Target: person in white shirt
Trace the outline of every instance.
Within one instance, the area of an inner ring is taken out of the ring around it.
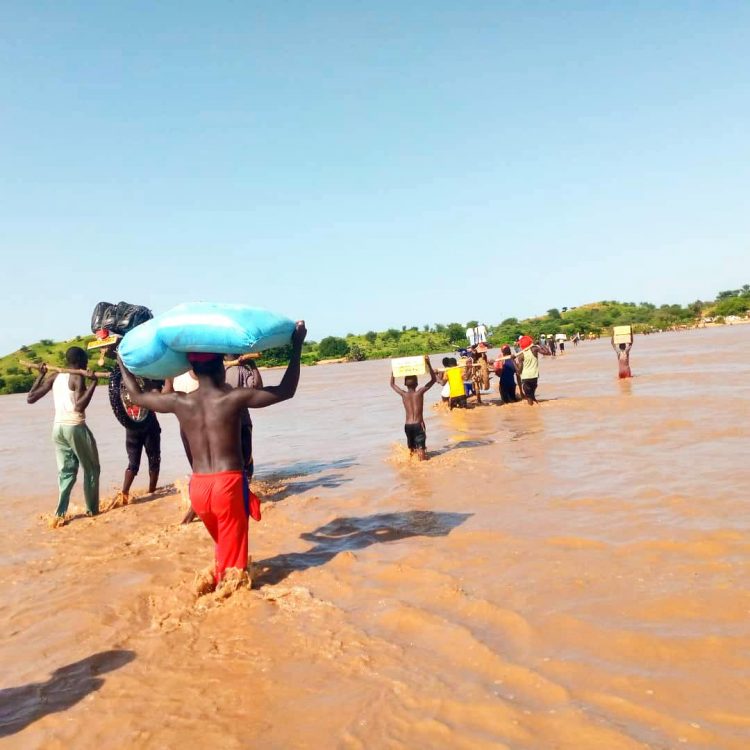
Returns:
[[[83,468],[84,480],[84,495],[88,516],[96,516],[99,512],[99,487],[100,465],[96,440],[85,422],[85,411],[90,402],[97,384],[97,377],[88,367],[88,357],[85,351],[79,347],[71,347],[66,352],[66,362],[70,368],[86,372],[82,373],[48,373],[46,365],[42,364],[39,369],[39,375],[27,396],[27,403],[34,404],[52,389],[55,409],[55,415],[52,437],[55,445],[58,471],[59,495],[58,506],[52,523],[53,527],[64,524],[71,493],[77,478],[79,465]]]

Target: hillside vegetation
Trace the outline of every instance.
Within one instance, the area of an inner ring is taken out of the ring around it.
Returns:
[[[650,332],[694,325],[707,318],[722,324],[727,318],[747,316],[750,309],[750,285],[744,285],[741,289],[721,291],[711,302],[698,300],[687,305],[656,305],[645,302],[640,303],[603,301],[572,308],[549,309],[546,315],[523,320],[508,318],[490,328],[489,342],[494,346],[515,341],[519,335],[527,334],[536,338],[541,334],[608,334],[612,326],[630,324],[638,332]],[[467,323],[431,324],[355,334],[339,337],[327,337],[318,342],[305,342],[302,363],[310,365],[326,359],[346,359],[354,361],[446,352],[466,345],[465,329],[478,324],[476,320]],[[93,337],[88,334],[62,343],[45,339],[0,358],[0,394],[28,392],[35,377],[20,365],[20,359],[63,366],[66,349],[70,346],[85,346]],[[288,361],[291,349],[287,347],[264,352],[260,364],[269,366],[282,365]],[[108,360],[104,368],[95,365],[99,353],[91,353],[90,360],[96,369],[110,369],[114,361]]]

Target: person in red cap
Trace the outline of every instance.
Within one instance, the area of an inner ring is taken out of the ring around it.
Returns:
[[[260,521],[260,506],[258,498],[249,491],[243,470],[244,464],[240,439],[241,416],[245,409],[266,407],[290,399],[295,395],[299,380],[301,351],[306,334],[305,321],[299,321],[292,336],[292,355],[286,371],[279,385],[259,388],[232,388],[225,381],[225,371],[222,354],[189,354],[188,358],[200,387],[191,393],[143,392],[136,379],[118,358],[125,386],[132,402],[160,413],[174,413],[187,438],[192,456],[192,476],[190,482],[191,504],[216,543],[215,554],[214,586],[222,581],[229,569],[238,569],[243,576],[248,564],[248,515]]]
[[[519,338],[518,343],[522,351],[516,358],[516,364],[517,370],[520,374],[522,395],[530,405],[538,403],[536,396],[539,374],[539,353],[548,356],[552,354],[547,347],[536,344],[530,336],[526,335]]]

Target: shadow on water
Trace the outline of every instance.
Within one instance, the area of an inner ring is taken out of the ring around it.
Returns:
[[[282,469],[267,472],[262,471],[257,474],[257,478],[267,482],[280,481],[291,478],[311,475],[320,473],[331,470],[340,470],[352,467],[358,465],[354,457],[348,457],[327,462],[323,461],[302,461],[292,464],[288,464]]]
[[[423,511],[413,510],[403,512],[374,514],[362,517],[339,517],[312,532],[302,534],[300,538],[315,543],[313,547],[302,553],[281,554],[258,562],[256,568],[260,573],[254,576],[253,585],[258,586],[278,584],[294,571],[301,571],[326,564],[341,552],[359,550],[375,544],[396,541],[416,536],[433,537],[446,536],[455,528],[463,523],[473,514],[467,513]]]
[[[142,494],[136,495],[131,498],[131,504],[141,504],[151,502],[174,494],[179,491],[175,484],[170,484],[159,487],[152,493],[147,492]]]
[[[529,436],[537,434],[543,431],[540,427],[536,428],[521,429],[515,426],[509,426],[510,437],[510,441],[516,441],[521,440]]]
[[[263,502],[278,502],[283,500],[290,496],[302,493],[313,489],[322,488],[332,489],[340,486],[353,480],[340,474],[330,474],[313,479],[298,481],[293,481],[283,484],[278,488],[262,494],[262,498]]]
[[[467,449],[481,447],[493,444],[495,441],[491,439],[469,439],[456,442],[442,448],[428,451],[428,457],[435,457],[440,456],[455,450]]]
[[[135,658],[135,652],[127,650],[109,650],[92,655],[86,658],[55,670],[47,681],[0,690],[0,737],[5,737],[19,732],[34,722],[49,714],[64,711],[76,704],[89,694],[99,689],[106,681],[98,675],[123,667]]]

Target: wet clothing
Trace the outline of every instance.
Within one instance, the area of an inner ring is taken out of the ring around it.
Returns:
[[[250,492],[244,472],[240,471],[226,471],[210,474],[192,474],[189,489],[192,508],[201,519],[215,542],[215,554],[216,564],[215,577],[217,582],[221,581],[227,568],[238,568],[245,571],[248,563],[248,514],[260,521],[260,506],[258,498]]]
[[[149,472],[159,472],[161,457],[161,430],[160,425],[153,411],[143,424],[136,428],[126,428],[126,450],[128,458],[128,470],[137,476],[140,466],[142,454],[144,448],[148,460]]]
[[[504,360],[496,359],[495,366],[496,373],[499,377],[499,391],[502,403],[514,402],[517,400],[516,395],[516,374],[517,372],[514,360],[511,358]]]
[[[516,367],[513,359],[508,359],[503,362],[499,375],[500,375],[500,392],[510,392],[514,394],[513,400],[515,400],[516,378]]]
[[[406,423],[404,428],[407,439],[407,445],[410,451],[413,451],[419,449],[425,449],[426,445],[426,433],[421,423]]]
[[[536,392],[538,384],[538,378],[532,378],[528,379],[522,379],[523,394],[526,398],[530,398],[534,401],[536,401]]]
[[[85,422],[85,413],[75,409],[75,393],[70,387],[70,373],[60,373],[55,378],[52,389],[55,409],[52,437],[55,447],[58,472],[59,498],[56,516],[63,516],[67,513],[71,493],[76,481],[79,466],[83,467],[84,481],[84,496],[88,514],[96,515],[99,511],[99,489],[100,467],[97,445],[93,435]]]
[[[71,492],[76,481],[79,465],[83,468],[84,480],[83,488],[87,513],[94,515],[99,512],[99,488],[100,466],[97,445],[93,435],[86,424],[65,424],[56,422],[53,427],[52,438],[55,446],[58,471],[59,499],[56,515],[63,516],[67,513]]]
[[[504,403],[511,403],[517,401],[516,388],[515,380],[509,385],[505,384],[501,381],[499,389],[501,400]]]
[[[619,363],[619,372],[618,374],[620,379],[623,379],[632,377],[632,373],[627,359],[620,359],[618,363]]]

